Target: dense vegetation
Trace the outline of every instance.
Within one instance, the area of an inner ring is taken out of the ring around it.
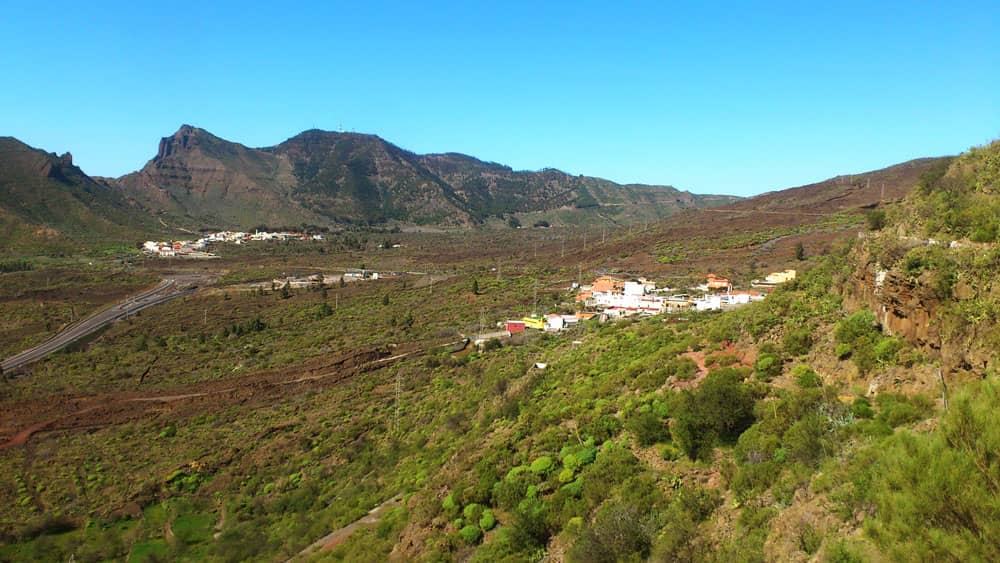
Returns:
[[[66,430],[0,454],[0,474],[11,476],[0,490],[0,559],[27,560],[269,560],[289,558],[314,541],[398,495],[404,499],[376,523],[314,558],[323,560],[530,561],[549,556],[569,561],[995,560],[1000,542],[1000,389],[990,363],[947,364],[949,348],[995,350],[998,316],[988,280],[997,273],[996,246],[957,247],[913,241],[926,192],[886,211],[866,235],[826,256],[792,256],[801,274],[761,302],[716,314],[688,314],[602,324],[592,320],[568,336],[537,335],[457,353],[436,346],[477,325],[477,317],[499,318],[540,302],[555,310],[572,297],[562,289],[568,271],[525,267],[506,278],[492,273],[486,260],[426,281],[404,277],[314,290],[249,290],[239,284],[268,279],[305,261],[350,256],[362,245],[341,240],[267,257],[260,263],[230,270],[217,289],[162,306],[113,327],[87,347],[43,361],[29,377],[11,379],[2,392],[7,405],[42,404],[59,388],[102,398],[107,408],[158,393],[169,397],[200,390],[211,395],[179,400],[88,432]],[[922,340],[887,335],[886,314],[869,299],[905,296],[939,314],[943,330]],[[332,361],[354,353],[399,353],[418,342],[423,350],[381,367],[360,370]],[[47,268],[5,273],[10,301],[28,296]],[[764,244],[783,233],[762,231],[719,241],[733,248]],[[940,179],[970,166],[988,178],[976,155],[959,157]],[[878,295],[856,282],[871,270],[885,273]],[[134,288],[149,279],[119,272],[116,286]],[[226,387],[253,376],[252,393]],[[861,226],[860,214],[826,221]],[[538,285],[561,288],[536,297]],[[690,250],[672,242],[671,253]]]

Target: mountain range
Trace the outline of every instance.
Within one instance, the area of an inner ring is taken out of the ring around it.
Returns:
[[[696,195],[667,186],[621,185],[600,178],[573,176],[550,168],[536,172],[520,171],[457,153],[416,155],[373,135],[308,130],[272,147],[254,149],[220,138],[200,128],[184,125],[174,135],[162,139],[156,156],[139,171],[110,182],[150,210],[188,219],[200,225],[251,227],[257,224],[280,225],[357,223],[368,224],[400,223],[471,226],[490,218],[561,209],[583,209],[607,206],[645,206],[661,217],[685,208],[721,205],[736,200],[732,197]]]
[[[62,156],[35,149],[11,137],[0,137],[0,238],[8,248],[42,244],[84,246],[91,240],[130,240],[174,228],[209,229],[297,226],[335,227],[339,225],[420,225],[466,227],[505,220],[513,224],[528,221],[562,224],[619,224],[660,219],[685,210],[730,206],[750,210],[778,207],[806,212],[824,201],[838,208],[870,205],[873,198],[857,196],[879,190],[887,197],[898,197],[912,186],[912,175],[932,162],[920,159],[857,177],[866,179],[866,185],[840,177],[809,186],[743,199],[731,196],[693,194],[670,186],[624,185],[596,177],[570,175],[554,169],[523,171],[456,153],[418,155],[373,135],[308,130],[272,147],[252,148],[220,138],[201,128],[183,124],[175,134],[161,139],[156,155],[139,170],[118,178],[90,177],[74,164],[68,153]]]

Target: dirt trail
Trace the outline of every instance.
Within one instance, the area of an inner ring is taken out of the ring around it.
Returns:
[[[1,407],[7,411],[7,427],[0,426],[0,445],[0,451],[23,445],[39,433],[98,427],[128,422],[154,416],[167,411],[184,414],[194,414],[232,404],[255,404],[277,400],[291,392],[293,387],[310,386],[318,389],[339,383],[360,374],[385,367],[399,360],[421,352],[419,348],[405,352],[385,346],[360,351],[333,359],[321,358],[305,364],[290,373],[287,369],[273,370],[237,377],[168,389],[156,394],[127,391],[80,397],[55,396],[8,403]],[[14,425],[23,426],[17,430]]]

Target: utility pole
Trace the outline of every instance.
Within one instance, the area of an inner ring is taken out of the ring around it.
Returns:
[[[534,284],[533,291],[533,301],[532,316],[536,315],[537,313],[537,279]]]
[[[563,257],[564,259],[565,253],[565,239],[566,238],[562,237],[560,238],[561,244],[561,257]]]
[[[501,271],[501,261],[499,257],[497,260],[497,280],[498,282],[502,280]]]
[[[583,251],[586,252],[587,248],[587,236],[586,232],[584,232],[583,237]]]

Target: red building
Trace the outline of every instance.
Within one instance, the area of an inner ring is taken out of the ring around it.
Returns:
[[[526,326],[524,321],[512,320],[508,320],[506,323],[506,329],[510,334],[514,334],[518,333],[525,332]]]

